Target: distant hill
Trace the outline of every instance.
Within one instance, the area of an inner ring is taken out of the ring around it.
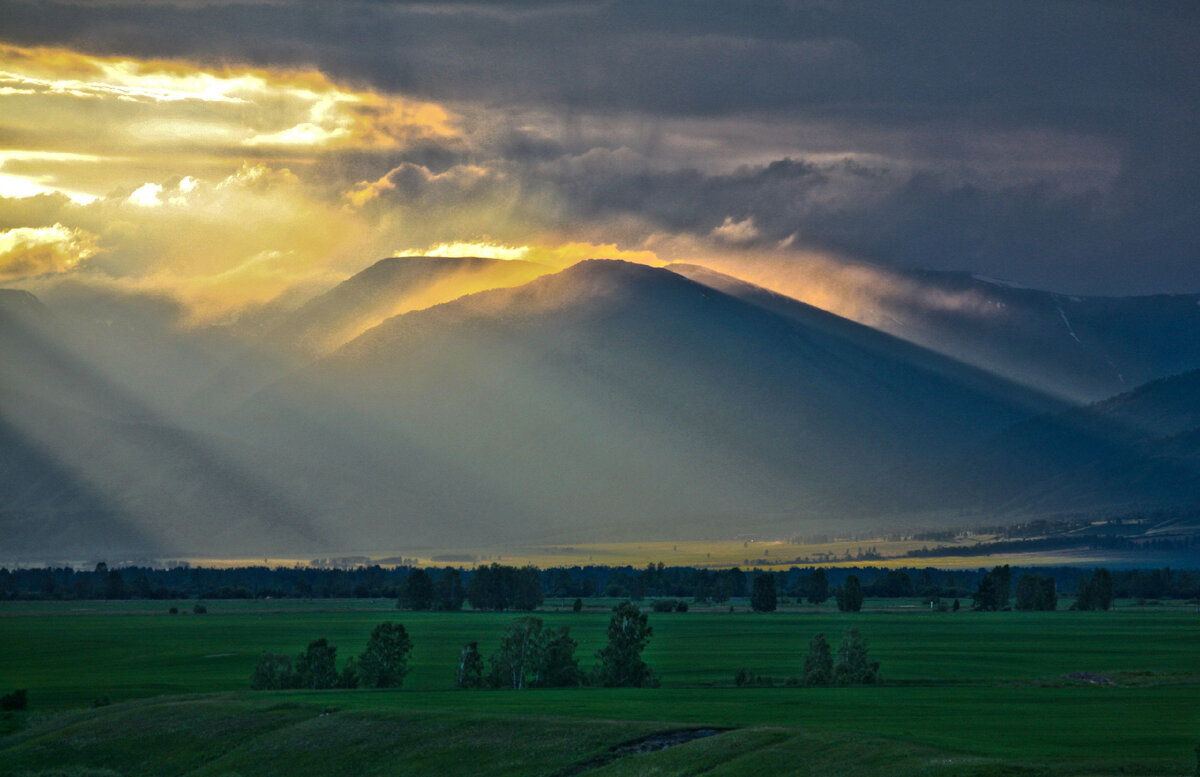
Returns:
[[[925,487],[901,491],[910,508],[948,507],[981,509],[995,515],[1036,514],[1075,514],[1118,515],[1125,512],[1195,508],[1200,497],[1200,370],[1146,384],[1133,390],[1089,406],[1034,418],[1017,424],[974,449],[930,467],[921,467],[922,473],[902,472],[893,483],[921,483],[936,472],[952,487],[939,491]]]
[[[1025,288],[965,273],[897,270],[850,266],[834,269],[797,260],[793,263],[759,261],[751,258],[717,258],[703,260],[704,266],[792,297],[817,304],[878,329],[1029,386],[1078,402],[1094,401],[1125,391],[1143,383],[1200,367],[1200,294],[1129,297],[1083,297]]]
[[[449,301],[468,293],[492,288],[519,285],[548,272],[550,268],[532,262],[473,257],[428,257],[395,257],[382,259],[292,312],[283,315],[268,328],[267,339],[309,355],[325,354],[393,315]]]

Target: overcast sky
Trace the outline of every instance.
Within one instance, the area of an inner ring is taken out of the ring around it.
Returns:
[[[719,251],[807,252],[895,267],[959,270],[1074,294],[1200,292],[1200,4],[1193,2],[626,2],[402,3],[380,2],[2,2],[0,52],[0,281],[84,274],[142,288],[172,290],[199,308],[261,302],[298,285],[325,283],[392,253],[471,241],[552,253],[690,259]]]

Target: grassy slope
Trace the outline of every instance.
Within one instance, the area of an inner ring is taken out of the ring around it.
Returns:
[[[1188,608],[1102,613],[945,613],[881,611],[852,617],[825,612],[763,615],[716,613],[650,615],[656,633],[646,657],[662,678],[662,689],[463,693],[447,690],[459,645],[478,638],[486,655],[510,615],[401,613],[377,606],[334,602],[320,612],[270,607],[270,603],[212,603],[209,616],[167,616],[165,603],[100,603],[93,614],[70,614],[70,606],[0,607],[0,646],[0,689],[28,685],[34,712],[84,706],[102,694],[118,702],[163,694],[221,691],[238,692],[218,699],[140,701],[45,720],[44,742],[81,741],[66,725],[127,728],[143,733],[169,709],[186,716],[246,719],[228,728],[257,742],[222,771],[269,774],[250,757],[264,748],[303,753],[308,745],[340,741],[312,711],[335,705],[351,729],[364,731],[356,748],[366,759],[376,741],[391,755],[432,759],[412,764],[411,773],[456,773],[434,765],[495,740],[499,752],[470,757],[481,773],[550,773],[588,753],[651,730],[678,725],[738,726],[746,730],[644,758],[669,765],[693,750],[709,766],[738,763],[725,773],[756,773],[740,737],[783,737],[764,750],[780,754],[811,747],[854,750],[860,734],[892,739],[880,752],[925,752],[901,758],[1034,760],[1073,770],[1101,764],[1146,773],[1187,771],[1200,733],[1200,692],[1195,663],[1200,621]],[[297,653],[310,638],[327,636],[343,656],[360,652],[372,625],[389,618],[405,623],[414,641],[412,671],[404,690],[266,694],[244,692],[251,666],[263,650]],[[876,688],[732,688],[732,675],[739,666],[780,678],[798,673],[808,639],[820,629],[835,643],[849,624],[862,629],[890,684]],[[78,761],[36,759],[32,730],[0,743],[0,763],[20,763],[25,770],[74,763],[137,774],[129,762],[104,761],[101,744],[112,736],[84,737]],[[600,613],[542,613],[548,625],[570,624],[585,668],[602,642],[607,615]],[[1113,673],[1119,688],[1066,684],[1060,675],[1077,670]],[[522,772],[523,741],[545,743],[565,737],[563,746]],[[158,752],[164,743],[148,740],[114,747],[123,751]],[[496,733],[509,718],[522,718],[516,732]],[[185,773],[181,765],[157,765],[158,773]],[[442,752],[427,743],[442,740],[460,743]],[[622,774],[624,758],[602,773]]]

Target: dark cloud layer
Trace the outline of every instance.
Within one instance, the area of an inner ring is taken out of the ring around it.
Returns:
[[[706,236],[727,220],[754,219],[755,240],[829,249],[883,264],[970,270],[1068,291],[1098,293],[1200,290],[1200,137],[1192,130],[1200,112],[1200,7],[1194,3],[1055,2],[793,3],[664,2],[544,3],[37,3],[7,2],[1,39],[14,44],[68,46],[94,53],[317,68],[339,79],[511,118],[474,137],[476,160],[557,201],[551,217],[561,227],[595,218],[639,219],[646,227]],[[437,174],[464,157],[435,149],[404,160]],[[376,180],[401,163],[393,158],[381,169],[354,169],[355,180]]]

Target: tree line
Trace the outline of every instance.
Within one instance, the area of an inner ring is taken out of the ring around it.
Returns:
[[[94,599],[395,598],[407,609],[457,610],[465,604],[484,610],[533,610],[545,599],[605,596],[638,600],[667,597],[715,604],[750,596],[768,606],[771,585],[777,597],[819,603],[857,586],[864,596],[876,598],[907,597],[950,600],[972,598],[990,570],[940,570],[932,568],[814,567],[775,570],[711,569],[650,564],[643,568],[593,566],[541,569],[493,564],[472,569],[409,566],[390,568],[374,565],[351,568],[269,567],[213,568],[179,566],[166,569],[138,566],[112,568],[102,562],[89,571],[69,567],[0,569],[0,599]],[[1114,597],[1141,599],[1200,599],[1200,571],[1161,568],[1111,571]],[[1073,567],[1012,569],[1013,581],[1026,574],[1052,579],[1057,592],[1075,592],[1092,571]]]

